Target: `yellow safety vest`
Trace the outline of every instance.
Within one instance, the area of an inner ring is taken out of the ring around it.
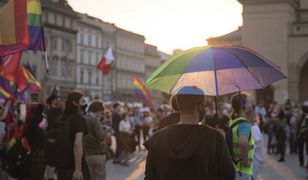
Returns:
[[[252,163],[250,165],[250,167],[244,167],[240,159],[241,158],[240,151],[239,137],[237,131],[238,128],[240,123],[233,128],[232,129],[232,133],[233,153],[233,157],[236,163],[235,165],[236,167],[236,171],[242,173],[248,174],[249,175],[253,175],[253,170]],[[249,138],[249,148],[248,157],[250,161],[252,162],[253,158],[254,154],[254,141],[252,135],[252,130],[251,130]],[[246,120],[242,117],[240,117],[234,120],[230,120],[230,122],[229,127],[230,127],[236,122],[240,120]]]

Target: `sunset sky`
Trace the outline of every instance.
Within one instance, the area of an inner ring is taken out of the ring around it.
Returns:
[[[242,5],[235,0],[68,0],[69,3],[76,11],[100,18],[104,21],[114,23],[119,27],[145,36],[146,42],[157,46],[159,50],[169,53],[178,48],[183,49],[187,49],[194,46],[199,46],[206,45],[205,38],[219,36],[235,30],[242,25]]]

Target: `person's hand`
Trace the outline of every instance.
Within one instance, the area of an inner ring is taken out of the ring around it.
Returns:
[[[6,100],[6,104],[4,105],[8,106],[12,105],[15,101],[16,100],[12,97],[11,97]]]
[[[50,80],[50,75],[48,71],[46,71],[44,75],[44,81],[47,82]]]
[[[72,179],[75,180],[82,180],[83,178],[82,172],[79,170],[75,170],[73,173]]]

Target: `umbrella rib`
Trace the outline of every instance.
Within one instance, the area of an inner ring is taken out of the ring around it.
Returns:
[[[213,53],[212,54],[213,58],[214,70],[215,84],[216,90],[216,96],[218,96],[218,87],[217,74],[216,63],[214,57],[214,48],[212,51]]]
[[[264,87],[262,82],[260,82],[258,78],[254,75],[245,63],[244,64],[240,57],[233,53],[234,52],[228,51],[229,53],[236,57],[236,60],[237,58],[240,62],[240,63],[244,65],[248,71],[256,80],[261,86],[263,88]]]

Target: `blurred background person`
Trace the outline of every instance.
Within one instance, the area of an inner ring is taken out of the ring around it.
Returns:
[[[90,172],[92,180],[106,180],[106,166],[107,158],[106,156],[107,146],[105,142],[107,135],[111,130],[107,126],[103,126],[99,120],[104,116],[105,108],[102,100],[94,100],[90,105],[86,114],[87,126],[88,133],[84,138],[84,143],[86,155],[86,159]]]
[[[119,159],[120,164],[124,166],[129,166],[128,162],[129,158],[129,154],[131,149],[130,144],[130,139],[132,132],[132,127],[129,121],[129,117],[128,113],[124,113],[122,116],[122,119],[119,126],[119,131],[120,143],[121,153]]]

